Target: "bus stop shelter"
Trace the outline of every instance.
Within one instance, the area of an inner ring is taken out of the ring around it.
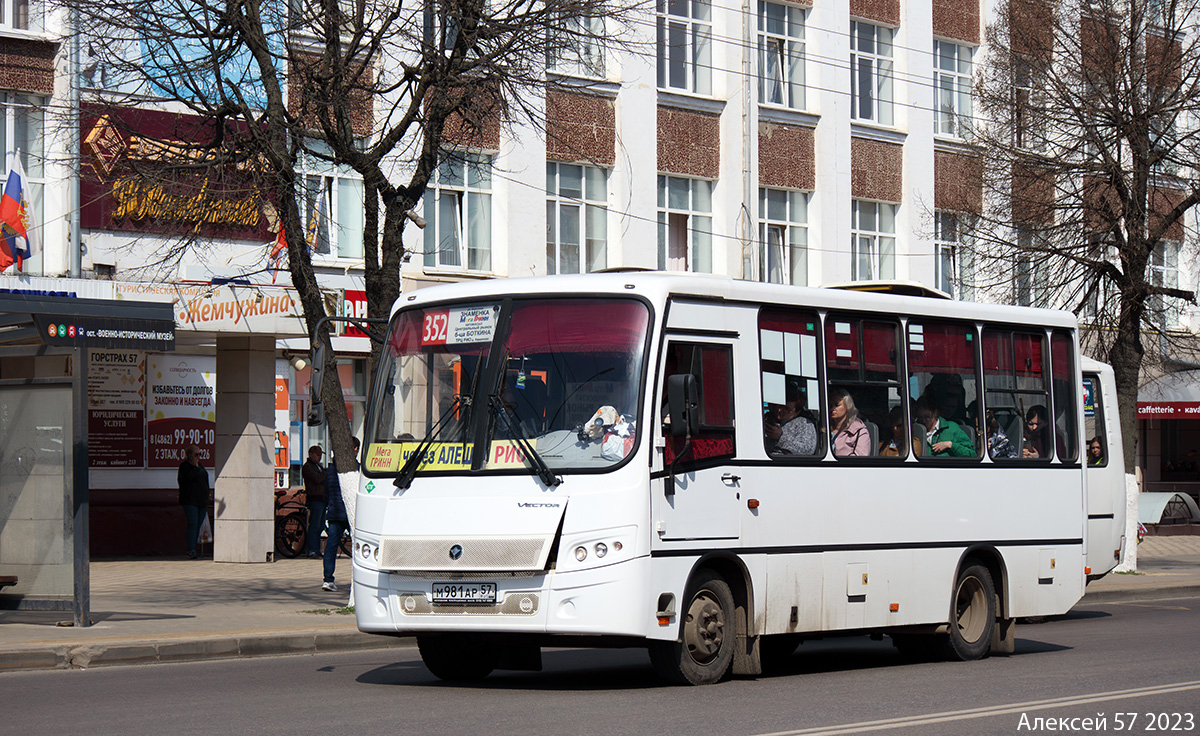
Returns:
[[[98,348],[173,352],[176,329],[172,304],[74,298],[26,293],[0,293],[0,609],[71,610],[77,626],[90,626],[89,559],[88,350]]]

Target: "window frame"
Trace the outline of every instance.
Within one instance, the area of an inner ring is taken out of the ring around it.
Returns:
[[[895,36],[898,29],[865,21],[852,19],[850,23],[850,51],[849,64],[851,80],[851,120],[891,127],[895,126]],[[864,83],[870,91],[870,98],[863,98]]]
[[[808,286],[808,262],[809,240],[808,212],[811,194],[803,191],[764,187],[759,187],[759,232],[760,256],[758,265],[760,282]],[[777,199],[782,198],[783,216],[772,206],[772,197]],[[772,277],[771,260],[778,260],[779,280]],[[770,237],[774,233],[780,233],[779,242],[774,242]],[[797,209],[803,210],[798,219],[795,213]],[[773,258],[775,248],[780,252]],[[796,264],[797,256],[801,262]]]
[[[806,36],[808,8],[767,0],[759,0],[757,18],[758,52],[758,103],[803,111],[807,107],[806,84]],[[770,18],[772,8],[782,9],[782,18]],[[782,26],[779,30],[772,31],[773,22]],[[775,75],[770,74],[773,60]]]
[[[319,207],[320,220],[317,224],[316,238],[311,251],[315,257],[333,259],[362,260],[364,251],[363,234],[365,227],[365,187],[362,176],[347,164],[334,165],[331,153],[318,153],[319,149],[329,149],[317,140],[305,140],[298,159],[297,173],[304,193],[301,204],[301,215],[307,234],[312,226],[311,216],[314,209]],[[347,212],[347,197],[354,194],[343,189],[357,186],[359,195],[356,212]],[[318,205],[313,193],[318,192],[323,201]],[[346,227],[352,220],[354,227]]]
[[[935,282],[938,287],[956,299],[964,301],[974,301],[973,279],[975,267],[969,232],[972,225],[973,215],[949,210],[936,210],[934,216]]]
[[[601,39],[605,37],[605,21],[603,17],[591,15],[565,14],[559,18],[554,28],[550,29],[547,36],[546,57],[546,71],[562,75],[596,79],[603,79],[606,75],[606,53]],[[565,31],[558,32],[558,27],[565,27]]]
[[[671,253],[673,245],[678,237],[678,227],[683,227],[686,252],[684,272],[713,273],[713,224],[712,201],[717,182],[713,180],[664,174],[658,174],[658,270],[680,270],[668,268],[672,258]],[[687,203],[679,201],[681,182],[687,182]],[[686,218],[682,225],[678,224],[680,218]],[[707,201],[707,209],[702,208]]]
[[[451,153],[441,161],[431,177],[421,202],[427,226],[424,230],[424,268],[430,269],[488,273],[492,271],[491,256],[493,235],[492,188],[494,158],[491,153],[478,151]],[[446,193],[456,198],[451,204],[457,217],[452,234],[456,240],[457,263],[443,262],[440,255],[450,249],[441,247],[445,239],[448,226],[444,223],[442,199]],[[462,164],[462,178],[444,181],[450,164]],[[479,217],[479,234],[487,240],[486,244],[474,243],[472,217]],[[476,256],[487,259],[484,265],[473,265],[472,260]],[[474,209],[473,203],[478,203],[479,209]]]
[[[3,155],[4,170],[0,174],[0,188],[7,183],[8,172],[12,170],[14,158],[19,150],[21,164],[25,174],[28,190],[25,194],[29,203],[31,211],[27,212],[28,228],[35,231],[30,237],[43,241],[43,247],[23,264],[23,274],[40,275],[44,270],[43,266],[45,211],[45,140],[47,128],[47,118],[46,111],[49,99],[41,96],[3,90],[0,94],[0,151]]]
[[[709,0],[658,0],[656,7],[656,32],[657,88],[665,90],[673,90],[705,96],[713,94],[713,6]],[[674,44],[671,39],[678,31],[682,36],[682,41]],[[682,79],[677,79],[673,64],[678,64]]]
[[[547,274],[587,273],[607,268],[608,169],[585,164],[546,161],[547,241]],[[563,211],[566,207],[576,209],[580,213],[577,218],[576,271],[563,269]],[[562,176],[564,166],[580,169],[580,185],[577,197],[563,193]],[[602,238],[588,238],[593,222],[602,232]]]
[[[851,238],[851,281],[858,281],[884,279],[895,279],[896,267],[897,228],[896,223],[901,205],[855,198],[852,203]],[[862,227],[864,212],[867,206],[874,208],[873,229],[866,229]],[[884,222],[884,208],[890,208],[891,232],[881,228]],[[859,271],[865,261],[871,272],[864,277]],[[868,244],[868,251],[864,254],[860,249],[865,240]],[[890,239],[890,256],[885,255],[885,246]],[[885,264],[891,267],[885,269]]]
[[[765,454],[773,461],[786,463],[819,461],[824,458],[828,450],[827,433],[820,429],[826,423],[824,405],[827,383],[825,379],[824,322],[818,309],[788,305],[764,305],[759,308],[756,323],[758,335],[758,362],[763,409],[761,418]],[[788,381],[803,382],[807,403],[805,410],[816,415],[814,426],[817,445],[812,455],[798,455],[771,453],[766,445],[766,422],[769,405],[777,403],[768,401],[768,397],[778,398],[779,384],[782,384],[785,399]],[[807,327],[805,331],[798,330],[794,333],[767,328],[767,323],[780,323],[786,321]],[[775,348],[767,349],[770,332],[782,332],[782,359]],[[812,366],[806,365],[803,350],[806,333],[813,338]],[[788,334],[798,335],[794,345],[789,345]],[[768,385],[774,381],[774,397]]]
[[[935,38],[933,42],[933,52],[935,108],[935,133],[940,136],[946,136],[962,140],[969,137],[973,119],[973,93],[972,80],[976,47]],[[945,69],[942,64],[948,60],[953,63],[954,69]],[[949,57],[942,52],[946,49],[953,49]],[[952,101],[949,107],[943,103],[948,98]],[[963,53],[968,56],[964,63]],[[966,72],[962,71],[965,62]]]

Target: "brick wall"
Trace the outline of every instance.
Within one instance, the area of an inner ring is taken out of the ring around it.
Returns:
[[[0,88],[44,95],[52,95],[54,79],[54,61],[58,48],[58,44],[33,40],[5,38],[0,38]]]
[[[873,21],[892,26],[900,26],[900,5],[899,0],[850,0],[850,14],[854,17]]]
[[[720,136],[719,115],[660,106],[657,111],[658,129],[657,159],[659,171],[702,178],[717,179],[719,174]]]
[[[807,127],[759,123],[759,181],[762,186],[796,189],[811,190],[815,188],[814,143],[814,130]]]
[[[982,212],[982,160],[978,157],[939,151],[935,151],[934,167],[935,191],[935,209],[977,213]]]
[[[861,138],[852,138],[851,179],[852,197],[859,199],[865,199],[896,203],[901,201],[903,186],[903,146]]]
[[[972,44],[980,44],[980,9],[978,0],[932,0],[932,16],[933,34],[938,37],[963,41]]]
[[[547,128],[546,143],[546,154],[548,159],[562,161],[585,161],[603,165],[612,165],[615,161],[615,108],[612,100],[593,95],[558,92],[547,92],[546,105]]]

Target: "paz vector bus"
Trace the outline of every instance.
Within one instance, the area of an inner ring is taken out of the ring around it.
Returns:
[[[904,654],[968,660],[1012,651],[1017,618],[1065,613],[1081,598],[1087,581],[1113,569],[1124,543],[1124,476],[1111,369],[1081,356],[1075,317],[1059,311],[957,302],[942,298],[764,284],[703,275],[631,272],[484,281],[432,287],[401,296],[393,310],[368,409],[354,532],[353,581],[358,627],[378,634],[415,634],[424,665],[440,679],[478,679],[497,669],[540,669],[542,646],[636,646],[646,648],[659,675],[677,683],[710,684],[730,674],[755,675],[790,655],[803,639],[836,634],[887,635]],[[1087,462],[1090,439],[1103,443],[1103,462]]]

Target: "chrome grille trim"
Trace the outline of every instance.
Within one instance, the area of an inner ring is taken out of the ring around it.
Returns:
[[[386,537],[381,540],[380,568],[384,570],[465,572],[514,571],[538,571],[544,569],[547,555],[553,540],[552,534],[525,536],[483,537]],[[457,559],[451,558],[450,551],[455,546],[461,547],[461,556]]]

